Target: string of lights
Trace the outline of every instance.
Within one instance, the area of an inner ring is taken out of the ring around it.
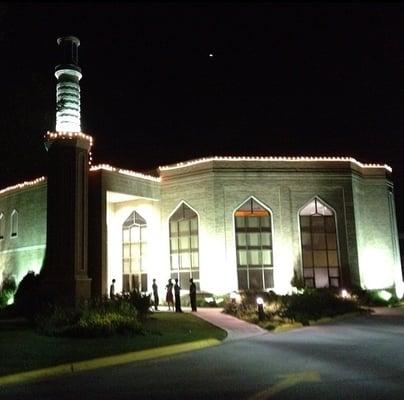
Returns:
[[[233,157],[229,156],[216,156],[214,157],[210,157],[197,159],[166,166],[161,166],[158,168],[162,171],[188,167],[193,165],[215,161],[243,161],[266,162],[350,162],[362,168],[383,168],[389,172],[392,172],[392,168],[386,164],[383,165],[379,164],[364,164],[351,157],[266,157],[262,156],[258,157],[242,156]]]

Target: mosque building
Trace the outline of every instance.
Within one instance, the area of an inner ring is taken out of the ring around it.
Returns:
[[[199,291],[221,294],[252,289],[287,293],[291,291],[293,278],[298,278],[307,287],[329,287],[346,288],[357,286],[367,289],[394,289],[401,298],[403,287],[391,169],[388,165],[366,164],[349,157],[209,157],[158,167],[149,175],[108,165],[91,165],[92,137],[81,132],[80,115],[80,81],[82,73],[78,63],[79,40],[74,36],[58,38],[62,62],[56,68],[56,130],[46,134],[44,139],[49,161],[48,176],[0,190],[0,281],[12,277],[18,284],[28,271],[40,272],[48,286],[70,300],[106,295],[111,281],[115,279],[116,292],[138,289],[150,293],[153,278],[163,288],[169,278],[178,278],[182,288],[189,289],[189,278],[193,278]]]

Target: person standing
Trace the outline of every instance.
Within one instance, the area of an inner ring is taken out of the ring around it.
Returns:
[[[190,287],[189,292],[191,307],[192,311],[195,312],[197,311],[196,298],[196,286],[194,282],[193,283],[193,278],[190,278]]]
[[[115,284],[116,280],[114,279],[112,279],[112,284],[111,282],[109,294],[110,294],[110,299],[114,299],[115,295]]]
[[[178,279],[176,277],[175,282],[174,288],[175,298],[175,306],[176,312],[182,312],[181,308],[181,304],[180,293],[181,288],[178,283]]]
[[[173,293],[173,285],[171,279],[170,280],[169,278],[168,283],[166,286],[166,303],[167,301],[169,311],[170,311],[172,306],[174,309]]]
[[[158,309],[159,301],[158,291],[158,287],[156,283],[156,279],[153,279],[152,290],[153,290],[154,304],[154,308],[157,312]]]

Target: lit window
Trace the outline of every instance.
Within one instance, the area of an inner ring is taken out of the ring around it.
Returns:
[[[182,288],[189,288],[189,279],[193,278],[198,290],[199,290],[199,261],[198,218],[196,213],[189,207],[186,204],[182,203],[171,217],[169,221],[170,237],[170,249],[171,279],[179,279],[179,283]]]
[[[11,237],[13,238],[18,236],[18,213],[16,210],[12,210],[14,211],[11,214]]]
[[[143,292],[147,292],[147,276],[144,259],[145,261],[147,246],[147,239],[146,235],[147,231],[147,225],[145,220],[135,211],[133,211],[123,224],[122,232],[123,254],[123,291],[129,292],[135,290],[139,290]]]
[[[5,229],[5,218],[3,213],[0,213],[0,240],[4,239]]]
[[[235,225],[236,243],[237,259],[238,287],[240,290],[253,289],[268,289],[274,287],[273,276],[272,237],[271,224],[271,213],[263,207],[256,201],[251,198],[235,211]]]
[[[337,233],[335,216],[333,211],[319,200],[315,198],[300,211],[300,224],[302,253],[303,271],[303,277],[306,287],[313,287],[317,288],[326,287],[340,287],[340,280]]]

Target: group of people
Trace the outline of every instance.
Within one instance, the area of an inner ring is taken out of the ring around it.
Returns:
[[[175,284],[172,283],[172,279],[168,279],[168,283],[166,286],[166,302],[170,311],[174,309],[174,303],[175,305],[175,312],[182,312],[181,305],[181,301],[180,294],[181,288],[178,282],[177,277],[175,280]],[[189,293],[192,312],[197,312],[196,297],[196,286],[191,277],[190,282]],[[158,287],[156,283],[156,279],[153,279],[153,285],[152,285],[154,301],[154,306],[155,310],[158,310],[159,299],[158,292]],[[172,294],[174,289],[174,295]]]
[[[181,305],[180,290],[182,289],[178,283],[178,279],[175,279],[175,284],[172,283],[172,279],[169,279],[166,287],[166,301],[168,305],[168,310],[174,309],[174,303],[175,305],[175,312],[182,312]],[[192,312],[197,312],[196,297],[196,286],[191,277],[189,281],[190,282],[189,293]],[[152,289],[153,291],[154,305],[154,309],[158,310],[159,301],[158,288],[156,281],[156,279],[153,279]],[[112,300],[115,296],[115,279],[113,279],[110,288],[110,297]],[[175,304],[174,302],[173,290],[174,290],[175,300]]]

